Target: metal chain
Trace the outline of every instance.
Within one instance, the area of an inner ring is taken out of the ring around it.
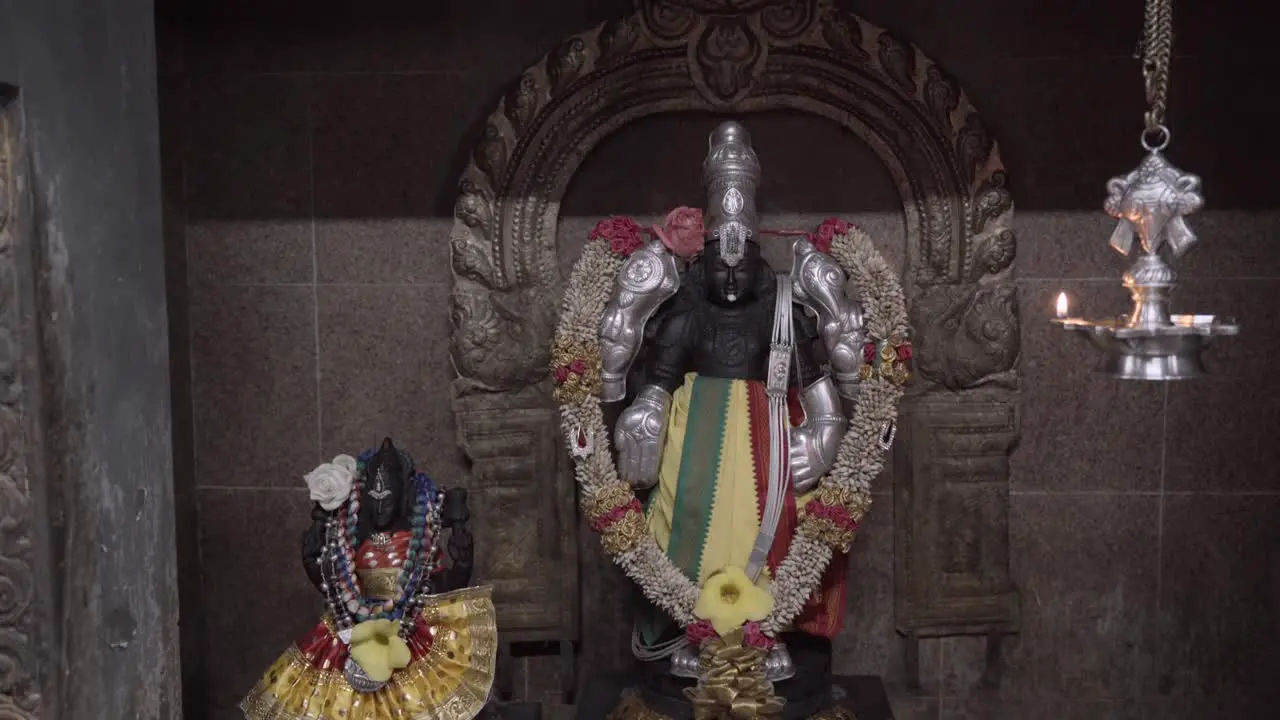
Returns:
[[[1172,16],[1172,0],[1146,0],[1143,38],[1139,46],[1142,62],[1148,108],[1145,114],[1145,136],[1159,134],[1164,135],[1167,143],[1168,130],[1164,126],[1164,119],[1168,98],[1173,35]]]

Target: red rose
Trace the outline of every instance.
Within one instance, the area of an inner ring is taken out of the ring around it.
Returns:
[[[847,233],[852,226],[846,221],[836,218],[828,218],[819,227],[813,236],[811,241],[818,250],[825,253],[829,252],[834,237]]]
[[[912,347],[910,343],[904,343],[896,346],[896,351],[899,362],[906,363],[910,361],[913,356]]]
[[[653,226],[653,231],[668,249],[678,257],[689,258],[702,251],[705,243],[705,230],[703,222],[703,214],[701,209],[681,206],[673,210],[667,215],[664,227]]]
[[[567,381],[569,374],[569,369],[565,366],[559,366],[555,368],[554,373],[555,381],[557,385],[562,385]]]
[[[569,371],[579,375],[585,374],[586,370],[586,365],[584,361],[580,359],[576,359],[569,364],[568,369]]]
[[[744,627],[744,644],[750,647],[766,650],[770,650],[774,647],[775,643],[774,639],[764,634],[758,622],[753,621],[747,623]]]
[[[870,365],[874,364],[877,354],[877,348],[876,344],[872,342],[864,343],[863,356],[864,363]]]
[[[705,641],[717,637],[717,634],[709,621],[705,620],[700,620],[685,627],[686,638],[690,644],[696,647],[700,645]]]
[[[643,233],[639,225],[633,219],[617,216],[598,223],[589,236],[589,240],[604,240],[608,242],[612,251],[625,257],[629,255],[644,245]]]

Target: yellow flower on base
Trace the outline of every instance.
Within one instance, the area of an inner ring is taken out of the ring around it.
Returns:
[[[727,567],[707,577],[693,611],[695,616],[710,622],[717,633],[723,637],[750,621],[763,621],[773,609],[773,601],[769,592],[755,585],[747,576],[743,569],[736,567]]]
[[[380,619],[361,622],[353,628],[350,644],[350,656],[371,679],[378,682],[387,682],[395,670],[407,667],[412,659],[411,653],[406,643],[398,636],[399,624],[390,620]]]

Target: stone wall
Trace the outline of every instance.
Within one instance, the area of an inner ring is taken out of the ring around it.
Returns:
[[[1178,3],[1171,159],[1203,177],[1210,209],[1193,221],[1204,242],[1186,262],[1177,306],[1240,316],[1245,334],[1213,353],[1214,377],[1171,387],[1118,383],[1091,374],[1092,352],[1046,323],[1061,288],[1092,316],[1123,309],[1122,261],[1105,246],[1113,223],[1100,212],[1105,180],[1137,164],[1142,92],[1134,51],[1142,3],[887,2],[846,2],[853,11],[915,43],[957,77],[996,135],[1014,192],[1023,337],[1022,440],[1012,462],[1011,543],[1013,571],[1022,591],[1023,634],[1005,643],[996,690],[983,683],[984,640],[954,637],[923,645],[921,690],[906,689],[901,644],[892,628],[892,507],[884,485],[855,552],[847,628],[838,642],[838,670],[884,675],[901,717],[1249,717],[1274,689],[1278,610],[1276,445],[1269,437],[1278,399],[1269,366],[1280,332],[1270,297],[1280,285],[1280,254],[1267,245],[1280,216],[1265,180],[1276,159],[1255,101],[1222,90],[1240,78],[1270,78],[1278,63],[1264,56],[1261,19],[1243,30],[1205,4]],[[469,2],[409,10],[422,3],[312,4],[300,15],[261,1],[217,11],[161,12],[161,94],[173,314],[177,448],[183,563],[184,660],[189,717],[224,717],[261,670],[311,621],[315,600],[295,557],[308,510],[300,476],[319,461],[393,435],[445,483],[466,483],[448,408],[448,239],[455,182],[491,108],[510,81],[561,38],[628,9],[630,2]],[[904,229],[895,187],[870,150],[827,123],[795,114],[748,117],[767,174],[762,203],[772,225],[805,224],[837,213],[857,221],[900,256]],[[623,129],[589,156],[565,199],[560,233],[566,261],[595,218],[612,213],[648,215],[699,201],[697,168],[710,118],[668,115]],[[519,696],[558,702],[555,661],[537,655],[516,658]],[[584,574],[583,616],[606,620],[624,581],[609,572]],[[625,652],[621,629],[606,625],[584,633],[583,656],[602,661]],[[591,539],[583,537],[583,566],[606,569]]]

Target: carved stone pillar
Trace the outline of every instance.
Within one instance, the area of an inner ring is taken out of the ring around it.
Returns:
[[[905,286],[915,331],[919,379],[905,408],[898,450],[898,625],[906,635],[1015,631],[1017,599],[1007,580],[1007,456],[1017,429],[1015,414],[1019,320],[1011,269],[1015,250],[1011,200],[995,143],[954,78],[911,45],[822,0],[640,0],[636,11],[568,38],[518,77],[495,109],[459,183],[452,243],[455,392],[462,442],[494,507],[509,507],[522,497],[528,520],[561,541],[562,563],[537,565],[542,578],[501,566],[479,567],[481,577],[534,588],[533,600],[497,600],[510,637],[543,634],[556,616],[561,637],[576,637],[576,616],[530,605],[577,598],[573,504],[566,452],[552,436],[534,432],[535,417],[555,425],[547,362],[563,282],[557,255],[556,227],[560,199],[583,158],[602,138],[634,120],[655,113],[697,111],[741,113],[781,109],[806,111],[841,124],[872,147],[894,177],[904,204],[908,238]],[[532,544],[507,549],[533,563]]]

